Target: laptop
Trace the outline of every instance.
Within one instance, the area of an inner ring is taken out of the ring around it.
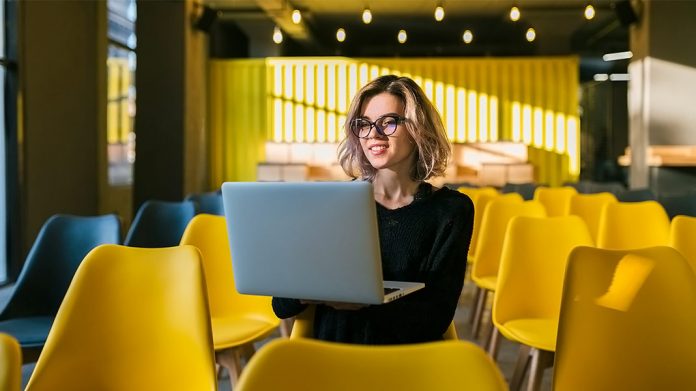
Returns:
[[[387,303],[424,287],[424,283],[383,281],[375,202],[371,183],[360,181],[347,182],[227,182],[222,185],[222,194],[231,251],[236,288],[239,293],[311,300],[367,304]]]

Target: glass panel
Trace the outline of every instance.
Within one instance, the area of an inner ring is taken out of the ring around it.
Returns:
[[[107,68],[107,135],[108,175],[109,185],[131,185],[133,180],[133,164],[135,160],[135,135],[134,131],[135,103],[136,96],[135,85],[136,56],[134,51],[137,43],[135,33],[136,8],[134,0],[108,0],[108,36],[110,44],[108,49]]]
[[[114,185],[128,185],[132,183],[133,171],[133,164],[135,160],[135,134],[133,130],[135,111],[135,97],[136,97],[134,76],[136,67],[136,57],[134,52],[110,45],[107,63],[107,128],[108,168],[109,184]]]

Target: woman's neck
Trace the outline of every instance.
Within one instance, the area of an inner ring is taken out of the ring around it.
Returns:
[[[412,180],[409,175],[399,175],[395,172],[383,171],[378,172],[373,181],[374,195],[377,202],[389,209],[396,209],[407,205],[412,202],[421,182]]]

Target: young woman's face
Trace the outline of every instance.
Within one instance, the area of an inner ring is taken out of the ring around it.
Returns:
[[[380,134],[373,125],[367,138],[360,138],[362,150],[373,167],[378,170],[390,170],[402,173],[409,174],[414,163],[414,156],[415,146],[403,122],[405,108],[398,97],[388,93],[381,93],[365,101],[360,117],[374,123],[375,122],[388,133],[393,130],[392,134],[388,136]],[[395,117],[402,120],[396,120],[389,117]]]

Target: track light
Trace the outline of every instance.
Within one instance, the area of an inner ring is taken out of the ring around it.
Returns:
[[[398,42],[402,44],[406,42],[407,38],[407,34],[405,30],[402,29],[401,31],[400,29],[397,36]]]
[[[291,19],[294,24],[298,24],[300,23],[302,19],[302,15],[300,11],[298,9],[294,9],[291,15]]]
[[[462,39],[464,43],[469,44],[472,42],[473,38],[473,34],[469,29],[465,30],[463,34]]]
[[[336,38],[338,42],[344,42],[346,38],[346,33],[344,29],[343,28],[339,28],[336,33]]]
[[[368,24],[370,24],[372,20],[372,16],[371,12],[369,8],[365,8],[363,11],[362,15],[362,19],[363,23]]]
[[[273,41],[277,44],[283,43],[282,42],[283,40],[283,36],[282,32],[278,26],[275,26],[273,32]]]
[[[444,19],[445,13],[444,9],[440,3],[435,9],[434,14],[434,16],[435,20],[439,22],[443,20]]]
[[[528,42],[532,42],[535,40],[536,36],[536,34],[535,29],[530,27],[526,32],[526,35],[525,35]]]
[[[519,9],[517,6],[513,6],[510,10],[509,16],[511,20],[515,22],[519,20],[521,16],[521,14]]]
[[[594,18],[596,13],[594,7],[590,4],[589,4],[585,7],[584,14],[585,18],[588,20],[590,20]]]

